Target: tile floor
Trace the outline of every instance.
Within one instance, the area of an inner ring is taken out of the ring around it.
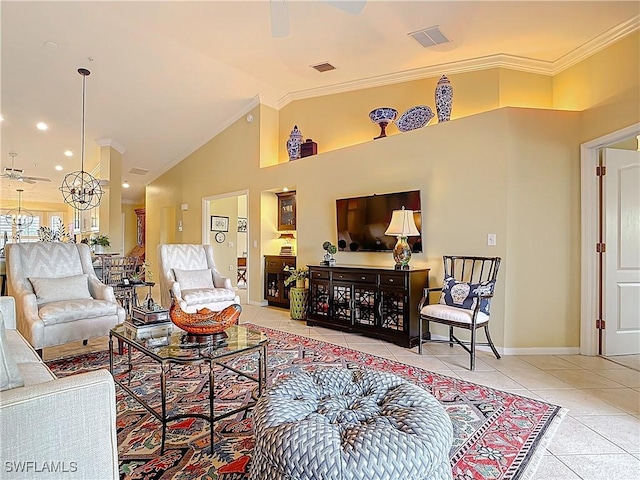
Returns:
[[[410,350],[379,340],[317,327],[308,327],[305,322],[290,320],[288,310],[244,305],[241,322],[248,322],[344,346],[487,386],[546,401],[566,407],[570,410],[555,435],[533,479],[538,480],[640,480],[640,372],[602,358],[576,355],[540,356],[508,356],[498,360],[489,353],[478,353],[476,372],[468,371],[468,355],[459,347],[450,348],[447,344],[424,344],[423,355],[418,355],[416,348]],[[45,359],[71,355],[107,347],[107,341],[103,338],[92,340],[85,348],[78,343],[44,350]]]

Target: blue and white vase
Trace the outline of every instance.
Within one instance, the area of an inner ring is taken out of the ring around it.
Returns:
[[[437,84],[435,91],[435,103],[439,123],[445,122],[450,120],[452,107],[453,93],[453,89],[449,80],[445,75],[442,75]]]
[[[286,144],[290,162],[292,160],[300,159],[301,155],[302,134],[296,124],[291,132],[289,138]]]

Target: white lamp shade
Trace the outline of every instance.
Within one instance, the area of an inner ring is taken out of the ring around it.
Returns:
[[[418,230],[414,221],[413,210],[406,210],[402,209],[393,211],[391,221],[384,235],[405,237],[414,236],[420,236],[420,232]]]

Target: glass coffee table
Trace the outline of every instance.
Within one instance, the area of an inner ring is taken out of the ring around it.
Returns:
[[[195,342],[187,343],[183,341],[186,334],[180,330],[167,337],[140,340],[121,324],[111,330],[109,336],[109,365],[114,381],[162,423],[162,433],[161,454],[164,454],[167,424],[172,421],[185,418],[202,418],[210,423],[210,453],[214,444],[214,422],[252,407],[267,388],[267,350],[268,338],[263,333],[237,325],[228,328],[225,332],[227,336],[224,344],[216,345]],[[208,365],[209,401],[209,413],[188,413],[172,415],[167,415],[167,374],[172,365]],[[214,368],[215,364],[220,366],[257,383],[251,394],[252,401],[235,409],[216,415],[214,407],[215,400],[214,389],[215,383]],[[137,350],[160,365],[161,412],[156,410],[130,387],[132,371],[135,367],[132,363],[132,350]],[[257,354],[259,359],[257,377],[230,366],[227,362],[240,355]],[[113,342],[114,336],[121,345],[127,345],[128,353],[124,371],[115,372]]]

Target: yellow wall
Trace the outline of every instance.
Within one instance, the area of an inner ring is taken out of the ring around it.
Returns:
[[[451,76],[454,92],[453,121],[401,134],[391,128],[389,138],[372,141],[379,128],[368,121],[367,113],[375,107],[389,105],[401,111],[415,104],[433,105],[435,78],[293,102],[275,116],[273,110],[262,106],[253,109],[254,123],[240,119],[147,187],[148,254],[155,259],[155,248],[159,241],[201,243],[201,201],[203,197],[248,189],[250,301],[262,302],[263,254],[278,253],[275,193],[285,186],[297,189],[297,252],[299,265],[320,262],[323,252],[321,246],[325,240],[335,241],[335,198],[417,189],[421,191],[425,253],[413,255],[412,264],[431,267],[431,284],[441,284],[441,255],[457,253],[501,256],[503,260],[497,292],[492,307],[492,332],[496,344],[507,347],[577,347],[579,343],[580,168],[579,147],[586,134],[593,138],[640,120],[637,108],[626,107],[620,118],[615,108],[621,104],[587,105],[585,112],[546,110],[552,102],[555,108],[571,109],[556,78],[495,69]],[[292,125],[297,124],[305,137],[317,141],[320,154],[288,163],[284,145]],[[390,253],[338,252],[337,264],[393,265]],[[611,86],[612,97],[628,103],[637,97],[638,79],[636,61],[635,91],[625,85]],[[602,52],[603,58],[634,48],[622,41]],[[627,68],[613,62],[607,75],[626,75]],[[497,234],[497,247],[487,247],[487,233]],[[184,219],[185,231],[176,234],[174,220]],[[576,75],[572,81],[579,83],[590,82],[590,75]],[[278,130],[277,145],[263,137]],[[502,103],[536,108],[499,108]],[[191,204],[188,213],[178,210],[181,203]],[[585,65],[579,64],[568,70],[584,71]],[[279,163],[264,160],[276,157]],[[518,93],[518,85],[527,88]]]
[[[613,132],[638,122],[640,115],[640,89],[639,85],[640,71],[640,32],[636,31],[608,48],[597,53],[574,66],[554,76],[553,85],[554,108],[562,109],[585,110],[582,122],[581,142],[585,142],[607,133]]]
[[[525,72],[507,69],[500,69],[499,88],[499,103],[501,107],[509,106],[539,108],[553,108],[553,91],[552,87],[553,83],[551,76],[527,73]]]
[[[369,112],[379,107],[391,107],[396,109],[399,116],[410,107],[418,105],[427,105],[435,112],[434,91],[438,78],[430,78],[308,99],[295,101],[281,109],[280,116],[279,145],[285,145],[293,126],[297,124],[305,139],[312,138],[318,145],[318,154],[369,141],[380,134],[380,127],[372,123],[368,116]],[[453,118],[493,109],[498,107],[497,69],[450,76],[454,91]],[[394,125],[388,125],[386,132],[389,137],[400,133]],[[284,161],[288,158],[286,149],[281,147],[279,155],[280,161]],[[474,94],[467,93],[470,87]]]

